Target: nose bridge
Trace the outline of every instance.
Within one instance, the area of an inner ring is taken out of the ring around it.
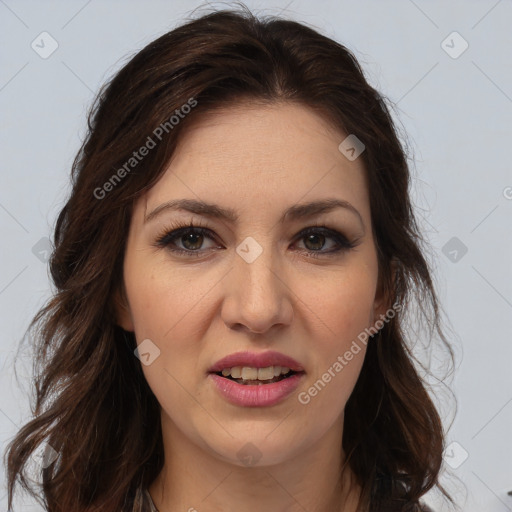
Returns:
[[[242,324],[253,331],[263,332],[276,323],[286,323],[290,320],[291,307],[289,303],[283,277],[279,275],[281,266],[277,254],[277,248],[272,245],[271,235],[248,237],[237,246],[232,279],[230,305],[226,318],[228,322]]]
[[[252,237],[247,237],[237,248],[236,268],[237,274],[241,279],[239,291],[249,298],[251,298],[261,306],[265,303],[270,305],[268,301],[275,300],[278,286],[276,272],[277,265],[275,248],[272,245],[272,241],[270,236],[264,236],[259,235],[257,240]]]

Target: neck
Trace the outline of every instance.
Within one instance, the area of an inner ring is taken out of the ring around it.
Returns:
[[[337,420],[322,438],[313,443],[309,442],[305,448],[299,447],[295,456],[264,466],[243,466],[224,460],[207,446],[201,447],[186,437],[162,411],[162,431],[164,435],[165,464],[160,474],[150,486],[149,491],[159,512],[170,512],[176,510],[210,512],[221,510],[243,510],[247,512],[258,512],[269,509],[278,512],[303,512],[307,510],[313,512],[356,512],[360,489],[348,466],[344,466],[345,458],[341,444],[343,424],[343,417]]]

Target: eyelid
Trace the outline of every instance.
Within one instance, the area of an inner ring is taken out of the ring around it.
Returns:
[[[211,252],[211,249],[201,250],[190,250],[178,248],[170,248],[171,242],[179,238],[181,233],[193,232],[207,237],[217,242],[217,236],[213,230],[200,221],[195,221],[191,218],[188,224],[180,221],[175,221],[161,231],[152,245],[158,248],[165,248],[174,254],[183,255],[186,257],[199,257],[203,255],[207,252]],[[305,249],[299,249],[299,253],[306,253],[308,257],[325,259],[331,257],[336,257],[353,249],[361,243],[362,235],[352,240],[339,230],[317,222],[301,230],[294,238],[294,243],[303,239],[311,233],[319,233],[326,237],[334,240],[338,244],[335,248],[327,251],[321,250],[317,251]]]

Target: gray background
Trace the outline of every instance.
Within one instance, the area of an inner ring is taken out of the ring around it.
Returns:
[[[298,1],[246,1],[256,13],[278,14],[307,23],[354,50],[372,84],[399,106],[393,116],[407,133],[416,162],[412,164],[414,197],[422,227],[432,246],[439,294],[454,331],[452,341],[458,357],[458,369],[451,383],[459,408],[448,434],[448,447],[443,481],[465,512],[512,512],[512,448],[512,347],[511,340],[512,287],[510,222],[512,209],[512,177],[510,160],[512,109],[512,6],[510,0],[470,1]],[[57,2],[0,0],[0,32],[1,36],[0,103],[2,116],[0,214],[2,241],[0,257],[1,364],[0,437],[3,447],[29,416],[30,353],[23,351],[17,365],[21,388],[13,376],[14,353],[29,322],[50,293],[46,259],[47,238],[69,189],[69,169],[84,133],[86,112],[101,84],[133,54],[150,41],[181,23],[201,3],[180,1],[120,2],[98,0]],[[456,412],[442,399],[440,403],[447,429]],[[39,35],[46,30],[59,46],[47,59],[39,55],[51,48],[51,38]],[[4,473],[1,469],[0,509],[6,509]],[[40,510],[27,502],[17,510]],[[432,493],[428,501],[435,505],[439,499]],[[30,46],[39,44],[38,53]]]

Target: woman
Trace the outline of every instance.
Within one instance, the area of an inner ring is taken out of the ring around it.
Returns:
[[[256,19],[248,10],[213,12],[167,33],[136,54],[101,91],[89,119],[89,134],[73,165],[73,190],[56,223],[51,270],[57,293],[30,325],[38,328],[36,360],[42,367],[36,382],[35,418],[22,428],[7,450],[10,507],[16,478],[29,490],[23,472],[30,456],[44,441],[48,446],[41,470],[45,509],[51,512],[216,510],[348,512],[427,511],[420,498],[435,485],[452,501],[438,481],[444,443],[443,425],[408,352],[404,318],[414,296],[443,341],[436,297],[408,193],[409,177],[407,159],[382,96],[368,84],[354,56],[345,47],[294,21]]]

